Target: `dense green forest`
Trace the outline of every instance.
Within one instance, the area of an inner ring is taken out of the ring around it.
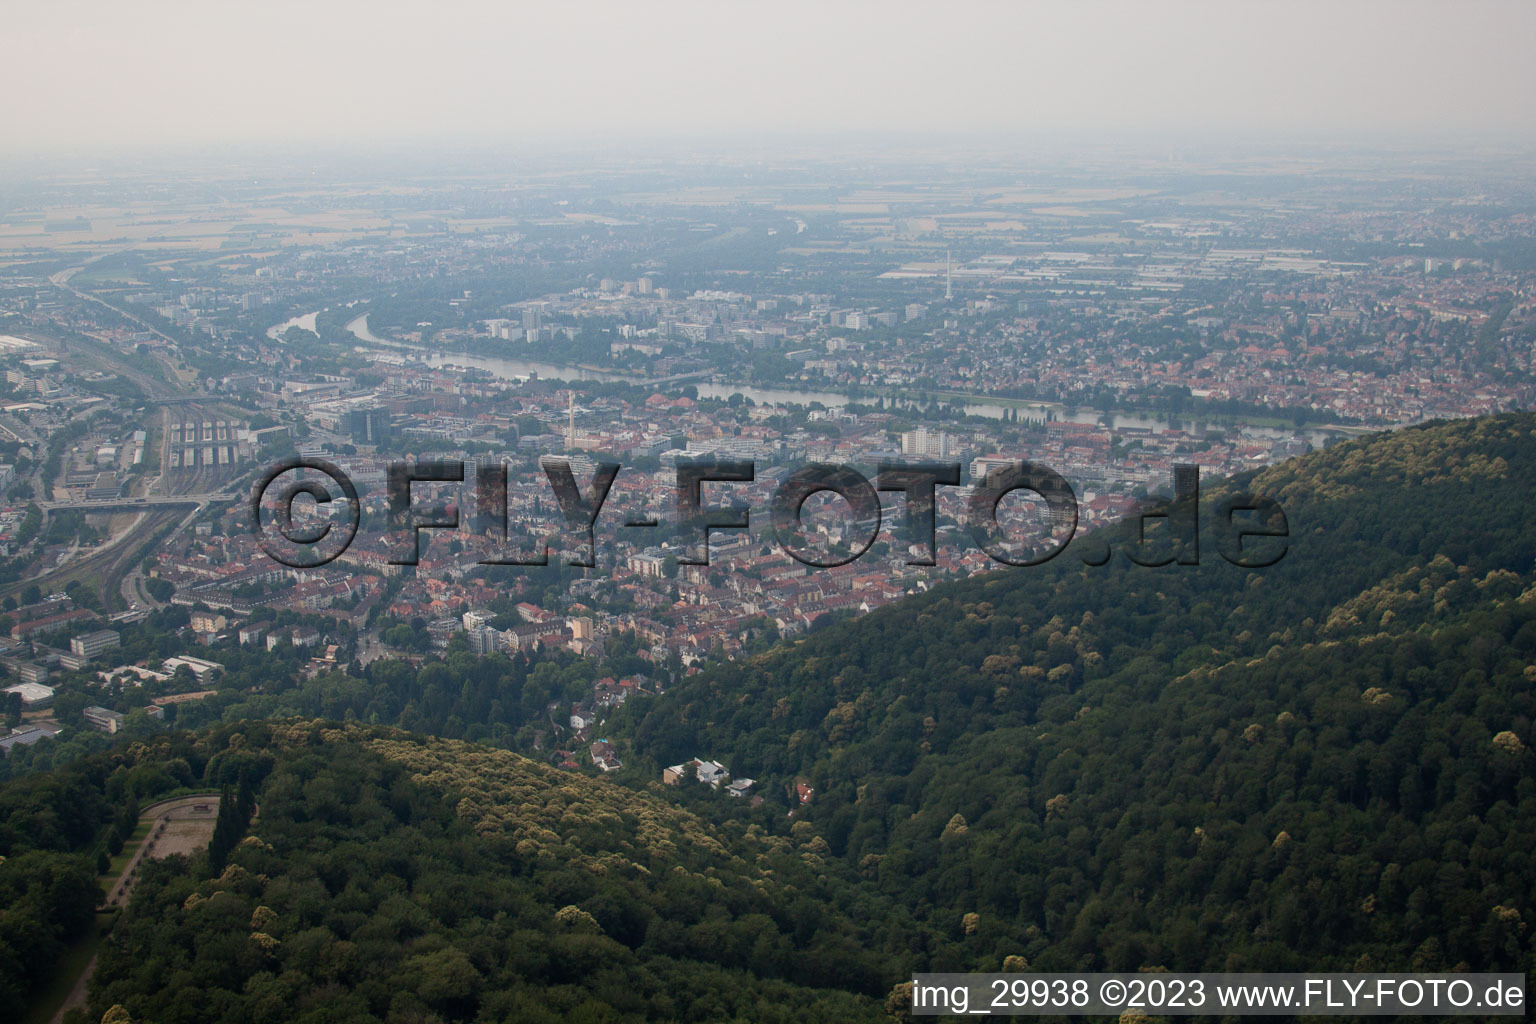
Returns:
[[[1119,556],[1092,569],[1069,549],[1054,562],[950,585],[673,688],[666,704],[626,709],[631,766],[709,755],[756,779],[807,779],[817,794],[799,813],[872,891],[900,899],[922,925],[914,936],[932,970],[996,969],[1003,956],[1021,952],[1039,969],[1178,969],[1531,968],[1536,809],[1531,717],[1536,710],[1536,511],[1536,416],[1518,415],[1410,429],[1337,447],[1225,485],[1279,499],[1289,520],[1290,550],[1273,568],[1239,570],[1202,545],[1202,564],[1143,568]]]
[[[1416,428],[1364,439],[1210,488],[1204,508],[1239,490],[1272,496],[1289,519],[1289,553],[1269,569],[1242,569],[1221,558],[1209,513],[1199,564],[1145,568],[1124,557],[1134,527],[1081,540],[1052,562],[963,580],[680,683],[663,697],[631,702],[608,726],[627,767],[611,779],[558,771],[492,746],[420,735],[433,730],[500,745],[552,695],[581,688],[581,665],[449,657],[324,675],[251,697],[223,692],[205,714],[247,719],[146,736],[0,789],[0,918],[0,996],[22,992],[37,960],[87,925],[89,866],[129,828],[141,803],[179,787],[245,789],[260,807],[246,839],[227,831],[214,854],[151,863],[104,949],[91,997],[90,1020],[119,1004],[135,1020],[882,1020],[889,992],[916,971],[1077,970],[1532,970],[1536,829],[1536,510],[1536,415],[1514,415]],[[699,755],[759,780],[759,807],[698,785],[661,786],[658,767]],[[814,800],[796,807],[794,781],[814,786]]]
[[[259,813],[244,838],[214,842],[215,853],[148,861],[125,914],[101,951],[88,1020],[121,1005],[134,1020],[162,1022],[366,1021],[879,1020],[888,983],[882,959],[861,946],[858,924],[833,900],[849,894],[819,872],[818,843],[806,828],[782,838],[749,827],[715,827],[661,798],[559,771],[510,752],[377,727],[255,722],[169,736],[94,759],[77,778],[80,842],[110,812],[100,782],[116,793],[173,765],[225,790],[260,792]],[[50,814],[47,775],[17,783],[9,821],[19,830]],[[0,879],[47,890],[27,853],[0,866]],[[4,936],[20,938],[8,906]],[[59,856],[57,872],[79,860]]]

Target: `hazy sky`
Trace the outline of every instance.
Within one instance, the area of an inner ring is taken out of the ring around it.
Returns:
[[[1292,139],[1403,136],[1438,142],[1459,133],[1536,137],[1536,4],[1525,0],[1210,2],[794,2],[423,2],[140,0],[136,3],[8,0],[0,61],[0,132],[13,154],[227,143],[307,144],[320,139],[343,144],[454,138],[522,142],[788,133],[953,131],[1125,136],[1238,134]]]

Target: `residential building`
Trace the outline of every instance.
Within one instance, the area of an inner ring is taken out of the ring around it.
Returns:
[[[204,634],[218,633],[226,628],[229,620],[223,615],[207,612],[197,612],[190,617],[190,626],[195,633]]]
[[[97,706],[85,707],[82,713],[87,724],[100,731],[115,734],[122,728],[124,721],[124,716],[117,712]]]
[[[615,748],[608,740],[597,740],[591,744],[589,749],[593,764],[605,772],[615,771],[622,768],[622,761],[618,758]]]
[[[901,448],[904,455],[928,458],[947,458],[953,453],[952,440],[948,434],[942,431],[931,431],[924,427],[919,427],[913,430],[903,433],[901,439]]]
[[[81,658],[94,659],[103,652],[120,646],[121,638],[117,631],[109,630],[99,630],[73,637],[70,641],[70,651]]]

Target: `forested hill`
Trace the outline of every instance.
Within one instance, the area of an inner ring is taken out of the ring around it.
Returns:
[[[1428,426],[1354,442],[1221,486],[1275,497],[1290,520],[1290,553],[1267,570],[1237,569],[1203,542],[1201,565],[1086,565],[1073,547],[1048,565],[990,573],[831,627],[749,662],[710,670],[610,722],[627,767],[611,780],[561,772],[505,751],[385,728],[302,720],[234,722],[133,743],[0,786],[0,992],[14,1003],[90,920],[92,868],[137,821],[139,802],[185,788],[232,787],[260,802],[251,837],[225,836],[216,853],[149,862],[101,952],[88,1019],[182,1021],[880,1021],[914,971],[1209,969],[1292,970],[1532,970],[1536,773],[1531,722],[1536,700],[1536,417],[1523,415]],[[695,783],[663,788],[651,771],[699,755],[759,780],[761,807]],[[815,787],[814,799],[789,813],[796,779]]]
[[[110,757],[125,775],[175,768],[206,779],[251,779],[260,795],[260,816],[218,867],[204,854],[147,861],[128,908],[104,944],[90,994],[92,1022],[119,1006],[132,1021],[177,1022],[560,1021],[676,1020],[781,1022],[881,1020],[890,982],[881,957],[861,945],[861,926],[830,905],[837,883],[824,877],[811,835],[772,836],[744,825],[712,826],[667,801],[548,767],[514,753],[380,727],[302,722],[251,722],[134,745]],[[0,913],[0,939],[17,937],[16,919]]]
[[[1277,498],[1290,521],[1290,551],[1275,567],[1250,572],[1225,562],[1207,537],[1199,566],[1138,567],[1120,554],[1094,569],[1070,548],[1050,564],[975,577],[825,630],[753,661],[701,674],[618,727],[630,740],[630,763],[711,756],[779,791],[798,777],[816,788],[813,802],[796,812],[869,887],[910,909],[915,937],[892,938],[889,951],[934,970],[997,969],[1004,955],[1024,954],[1036,968],[1184,969],[1531,968],[1536,802],[1531,720],[1536,704],[1536,417],[1524,414],[1424,426],[1347,443],[1224,485]]]

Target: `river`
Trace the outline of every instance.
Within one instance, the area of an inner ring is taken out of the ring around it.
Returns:
[[[281,341],[284,334],[290,329],[295,327],[313,334],[318,338],[317,318],[321,310],[294,317],[267,329],[266,335],[270,340]]]
[[[368,314],[364,313],[348,322],[345,329],[362,343],[409,351],[432,367],[473,367],[508,380],[525,380],[534,375],[547,379],[630,383],[640,385],[652,384],[670,391],[680,391],[683,384],[659,382],[640,374],[605,370],[519,358],[480,355],[463,352],[425,352],[420,348],[377,336],[368,327]],[[700,397],[723,400],[734,394],[740,394],[758,404],[820,404],[828,408],[841,408],[855,401],[873,401],[873,398],[855,399],[841,392],[817,390],[770,388],[747,385],[704,381],[692,384]],[[1000,418],[1004,415],[1004,406],[982,400],[945,399],[952,404],[962,404],[974,414]],[[1020,416],[1043,418],[1050,412],[1062,419],[1061,407],[1042,405],[1021,407]]]
[[[638,374],[531,360],[457,352],[425,352],[420,348],[377,336],[369,330],[367,312],[346,323],[346,329],[362,343],[409,351],[433,368],[460,367],[480,369],[507,380],[526,380],[535,375],[542,379],[629,383],[654,386],[669,392],[681,392],[683,382],[659,382]],[[1086,424],[1109,423],[1119,428],[1164,429],[1170,419],[1139,413],[1110,413],[1049,403],[1003,404],[983,398],[943,397],[943,404],[962,407],[969,414],[1000,420],[1013,408],[1020,419],[1045,419]],[[827,408],[841,408],[853,402],[874,402],[874,396],[856,398],[836,391],[771,388],[705,381],[692,384],[701,398],[724,400],[737,393],[757,404],[795,404],[805,406],[817,403]],[[1243,426],[1242,433],[1273,438],[1303,435],[1317,448],[1341,432],[1316,428],[1298,432],[1275,427]],[[917,408],[916,401],[886,399],[888,407]],[[1205,423],[1192,417],[1175,417],[1187,428]]]

